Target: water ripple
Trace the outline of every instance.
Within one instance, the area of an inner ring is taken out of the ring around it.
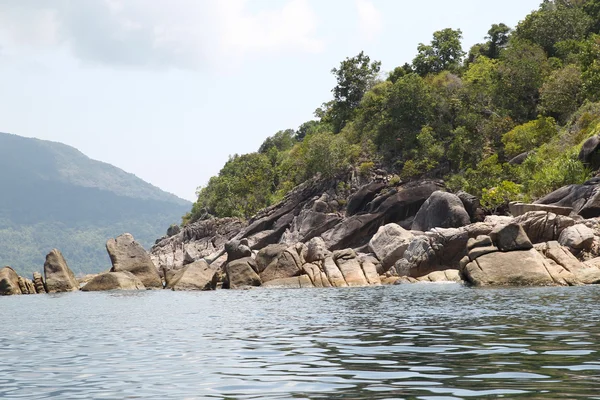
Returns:
[[[598,397],[600,386],[600,309],[598,305],[600,287],[499,289],[471,289],[456,285],[410,285],[390,287],[308,290],[257,290],[233,292],[187,293],[163,291],[108,293],[74,293],[57,295],[0,298],[0,349],[0,399],[78,399],[97,398],[190,399],[213,398],[269,399],[288,398],[450,399],[471,398],[554,398]]]

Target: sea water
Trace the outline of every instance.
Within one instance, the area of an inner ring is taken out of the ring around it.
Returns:
[[[76,293],[0,298],[0,399],[120,399],[287,398],[342,399],[573,398],[600,398],[600,287],[477,289],[452,284],[419,284],[381,287],[333,289],[261,289],[234,291],[198,292],[147,291],[137,292]]]

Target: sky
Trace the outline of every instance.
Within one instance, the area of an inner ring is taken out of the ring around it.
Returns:
[[[55,0],[0,0],[0,132],[61,142],[75,147],[91,158],[110,163],[180,197],[194,201],[197,187],[205,185],[210,177],[217,174],[230,155],[256,151],[264,139],[282,129],[295,128],[313,118],[314,110],[329,99],[336,80],[330,72],[344,59],[365,51],[372,59],[382,61],[382,75],[415,58],[418,43],[430,43],[433,32],[449,27],[462,30],[464,51],[481,41],[492,24],[502,22],[512,27],[538,6],[541,0],[506,0],[502,2],[483,0]]]

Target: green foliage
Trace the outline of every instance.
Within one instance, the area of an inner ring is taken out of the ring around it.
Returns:
[[[544,0],[539,9],[526,16],[513,32],[503,23],[494,24],[487,33],[486,41],[472,47],[466,60],[461,44],[462,31],[448,28],[435,32],[430,45],[420,44],[412,65],[406,63],[393,69],[385,81],[378,81],[380,66],[363,53],[345,60],[332,71],[337,80],[332,99],[315,112],[317,119],[301,125],[296,132],[282,131],[267,139],[259,151],[265,158],[264,165],[247,172],[250,178],[261,176],[251,184],[258,192],[245,188],[231,195],[225,190],[242,185],[240,173],[237,179],[216,177],[201,193],[194,210],[213,204],[205,202],[213,187],[224,187],[214,199],[227,206],[227,196],[232,196],[237,209],[232,205],[224,210],[211,209],[218,216],[235,214],[247,216],[261,205],[268,205],[280,199],[295,186],[316,175],[331,179],[352,167],[364,176],[376,165],[393,173],[392,186],[404,181],[424,177],[444,177],[451,190],[462,189],[484,198],[485,204],[492,210],[505,205],[507,201],[516,199],[531,200],[565,184],[582,182],[591,174],[576,158],[581,142],[591,135],[600,133],[600,104],[600,77],[600,35],[593,33],[599,31],[600,0]],[[528,156],[521,166],[509,165],[508,160],[526,151]],[[251,204],[250,211],[239,211],[239,204]]]
[[[511,181],[505,181],[500,182],[497,186],[488,189],[484,189],[482,193],[481,202],[482,206],[494,212],[500,208],[508,206],[508,203],[512,201],[517,201],[522,199],[522,186]]]
[[[582,102],[582,97],[583,83],[580,69],[574,65],[569,65],[550,74],[540,89],[541,99],[540,106],[540,110],[547,114],[554,116],[561,122],[565,122],[570,115],[578,109]]]
[[[216,177],[210,179],[207,186],[200,189],[198,193],[198,200],[193,206],[189,222],[193,222],[202,216],[205,212],[222,217],[233,217],[248,218],[261,209],[269,205],[271,192],[273,188],[274,175],[270,159],[265,155],[258,152],[244,155],[235,155],[231,157]]]
[[[461,29],[455,30],[448,28],[440,31],[434,32],[430,46],[420,43],[418,47],[418,53],[413,62],[413,66],[415,71],[422,76],[432,73],[438,73],[445,70],[450,71],[455,71],[459,68],[465,53],[462,49],[461,41],[462,37],[462,33]]]
[[[514,34],[516,38],[534,43],[542,47],[549,57],[556,56],[556,44],[568,40],[580,40],[584,39],[593,23],[592,19],[581,7],[567,6],[564,2],[552,1],[545,1],[538,10],[528,15],[517,27]]]
[[[361,52],[356,56],[342,61],[339,68],[334,68],[331,72],[336,76],[337,84],[332,90],[334,97],[333,101],[325,105],[324,119],[331,122],[334,133],[340,132],[347,122],[352,119],[353,113],[360,103],[367,90],[373,86],[380,70],[381,62],[377,61],[371,62],[370,57]]]
[[[543,117],[541,116],[537,119],[516,127],[512,130],[508,132],[503,136],[502,141],[505,146],[505,152],[508,157],[513,157],[524,152],[530,151],[553,138],[557,133],[556,121],[550,117]]]

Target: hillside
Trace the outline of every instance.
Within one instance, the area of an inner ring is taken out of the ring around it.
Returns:
[[[600,0],[544,0],[538,9],[528,15],[513,28],[499,21],[481,34],[483,41],[466,50],[462,47],[462,30],[447,28],[433,33],[431,42],[419,44],[413,59],[385,74],[381,70],[381,62],[373,60],[363,52],[343,60],[332,72],[338,84],[331,90],[333,97],[315,110],[315,118],[294,129],[282,130],[267,138],[256,152],[232,156],[219,173],[200,190],[198,199],[184,219],[188,225],[209,215],[248,219],[264,208],[278,203],[293,188],[319,174],[326,178],[339,176],[351,170],[365,177],[381,169],[393,175],[394,184],[426,179],[444,179],[448,190],[465,191],[480,198],[488,213],[505,211],[509,201],[533,201],[565,185],[582,183],[594,175],[600,164],[592,158],[578,155],[586,139],[600,135]]]
[[[129,231],[146,247],[150,247],[156,237],[162,236],[170,224],[179,222],[181,214],[189,207],[189,203],[111,165],[90,159],[77,150],[64,144],[0,133],[0,185],[2,192],[0,199],[0,264],[10,265],[23,274],[41,270],[45,255],[53,248],[60,248],[76,275],[109,269],[110,265],[104,246],[107,239]]]

